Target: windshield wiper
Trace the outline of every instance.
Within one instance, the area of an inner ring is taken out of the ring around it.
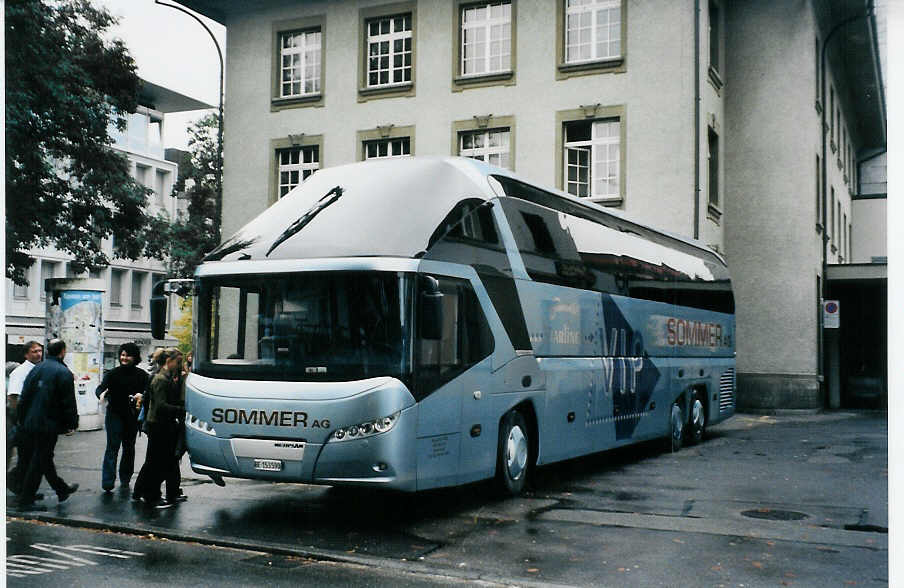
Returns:
[[[309,210],[303,215],[291,224],[273,243],[268,250],[265,256],[267,256],[278,246],[296,234],[312,221],[314,217],[324,209],[338,200],[342,195],[344,191],[340,186],[336,186],[328,192]]]

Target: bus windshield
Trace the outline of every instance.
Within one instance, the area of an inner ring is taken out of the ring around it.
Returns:
[[[411,281],[405,274],[386,272],[311,272],[204,277],[200,279],[196,311],[198,335],[195,372],[203,376],[241,380],[325,381],[346,381],[381,376],[392,376],[407,379],[410,369],[409,288]]]

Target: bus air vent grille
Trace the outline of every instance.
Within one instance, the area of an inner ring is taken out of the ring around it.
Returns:
[[[723,372],[720,378],[720,397],[719,395],[720,412],[723,412],[732,408],[734,401],[734,382],[735,370],[732,368]]]

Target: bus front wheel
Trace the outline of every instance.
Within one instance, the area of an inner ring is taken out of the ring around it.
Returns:
[[[498,455],[497,460],[497,480],[499,488],[504,494],[516,496],[521,493],[525,486],[529,468],[530,441],[529,436],[530,432],[525,417],[518,410],[512,410],[503,417],[500,425]]]

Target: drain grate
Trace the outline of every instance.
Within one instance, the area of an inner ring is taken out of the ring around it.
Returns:
[[[741,514],[746,517],[765,520],[786,521],[795,521],[810,518],[807,514],[795,511],[781,510],[766,508],[759,508],[759,509],[743,511]]]

